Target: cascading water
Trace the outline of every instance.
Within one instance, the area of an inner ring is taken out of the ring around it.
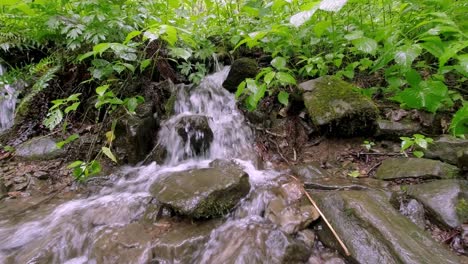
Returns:
[[[162,165],[153,164],[134,168],[123,168],[119,174],[125,175],[111,177],[112,184],[90,197],[63,202],[50,203],[14,219],[8,217],[0,211],[0,263],[96,263],[93,253],[94,242],[104,233],[109,232],[113,228],[127,225],[141,218],[152,197],[149,193],[150,184],[161,175],[176,171],[207,167],[212,160],[218,158],[230,159],[235,158],[249,175],[253,190],[279,174],[273,171],[257,171],[250,159],[252,155],[252,132],[244,123],[244,118],[236,108],[234,96],[223,89],[221,85],[230,68],[226,67],[220,71],[205,78],[198,87],[179,87],[174,116],[165,122],[159,134],[159,144],[166,147],[168,154],[167,162]],[[174,127],[185,116],[205,116],[214,135],[209,149],[200,156],[196,156],[188,141],[184,143]],[[200,262],[211,258],[218,247],[222,247],[218,241],[223,229],[231,225],[244,225],[252,219],[258,222],[265,207],[263,195],[257,195],[255,199],[243,203],[239,210],[244,213],[234,213],[229,220],[212,233],[212,237],[205,251],[200,253]],[[135,258],[135,263],[144,263]]]
[[[13,125],[14,115],[16,103],[16,92],[13,86],[7,84],[3,84],[0,80],[0,132],[1,132],[9,128]],[[6,72],[6,69],[0,64],[0,77]]]

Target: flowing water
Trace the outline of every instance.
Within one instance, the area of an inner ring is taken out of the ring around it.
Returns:
[[[14,87],[10,85],[6,84],[2,84],[2,82],[0,79],[0,132],[1,132],[11,127],[13,124],[14,115],[16,103],[16,91]],[[6,72],[6,69],[0,64],[0,77]]]
[[[151,199],[148,191],[151,184],[161,175],[171,172],[206,167],[215,158],[236,159],[249,175],[252,188],[251,194],[277,176],[278,172],[265,170],[261,171],[257,170],[251,161],[253,156],[252,145],[252,131],[245,125],[243,116],[236,108],[234,96],[223,89],[221,85],[228,73],[230,67],[226,67],[205,78],[200,85],[195,87],[179,86],[178,96],[175,105],[175,115],[164,123],[159,134],[159,143],[167,148],[168,156],[165,164],[153,164],[131,168],[122,168],[118,175],[111,175],[109,185],[90,197],[80,198],[65,202],[58,201],[43,205],[39,208],[28,212],[21,217],[10,218],[0,212],[0,263],[97,263],[92,254],[94,243],[100,234],[110,228],[124,226],[141,219]],[[230,238],[223,238],[223,230],[230,226],[247,226],[251,221],[262,222],[261,212],[265,209],[264,195],[257,193],[254,200],[244,201],[235,213],[221,226],[212,232],[210,241],[200,253],[199,262],[207,263],[216,251],[225,246],[222,241]],[[210,127],[213,132],[213,141],[208,151],[199,156],[195,155],[189,146],[190,142],[184,143],[173,127],[183,116],[198,115],[206,116]],[[280,248],[282,246],[272,243],[267,246]]]

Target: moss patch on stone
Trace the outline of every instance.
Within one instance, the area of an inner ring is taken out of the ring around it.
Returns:
[[[460,220],[460,222],[465,223],[467,220],[468,222],[468,202],[463,198],[459,200],[456,206],[456,211],[458,216]]]
[[[376,122],[378,115],[378,109],[371,99],[368,98],[356,91],[353,85],[333,76],[325,76],[300,84],[303,91],[303,98],[305,106],[313,123],[318,127],[337,135],[344,136],[353,136],[374,133],[376,128]]]
[[[247,78],[251,78],[255,77],[258,71],[258,65],[256,61],[252,59],[248,58],[241,58],[234,61],[232,65],[229,73],[226,79],[223,83],[224,88],[231,92],[235,92],[239,84]]]

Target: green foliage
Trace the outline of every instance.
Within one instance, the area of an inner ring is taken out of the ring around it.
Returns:
[[[68,98],[62,99],[57,99],[52,101],[53,106],[49,110],[46,119],[44,119],[43,124],[51,131],[64,120],[64,112],[68,116],[69,112],[76,111],[80,104],[79,97],[82,94],[78,93],[70,95]]]
[[[427,149],[428,145],[432,143],[433,143],[433,139],[420,134],[414,134],[413,137],[400,137],[401,141],[402,139],[401,146],[401,152],[406,156],[408,156],[406,151],[412,151],[412,154],[416,157],[420,158],[424,156],[423,152],[419,150],[415,150],[416,146],[423,149]]]
[[[450,127],[450,129],[455,136],[462,136],[464,137],[467,133],[468,135],[468,104],[465,104],[464,106],[457,111],[453,117]]]
[[[93,160],[89,162],[80,161],[78,160],[68,165],[67,168],[72,169],[73,175],[77,181],[82,182],[86,181],[89,177],[96,175],[101,172],[101,167],[100,163],[96,160]]]
[[[361,146],[365,147],[367,151],[370,151],[371,150],[374,145],[375,147],[375,143],[371,141],[365,140]]]

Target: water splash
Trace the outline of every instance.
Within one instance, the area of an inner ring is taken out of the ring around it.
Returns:
[[[15,109],[16,105],[16,91],[14,87],[7,84],[3,84],[0,80],[0,132],[1,132],[9,128],[13,125]],[[0,64],[0,77],[6,72],[6,69]]]

